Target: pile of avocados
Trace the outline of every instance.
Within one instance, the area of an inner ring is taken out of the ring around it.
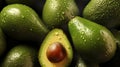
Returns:
[[[120,65],[120,1],[118,0],[0,0],[0,67],[119,67]]]

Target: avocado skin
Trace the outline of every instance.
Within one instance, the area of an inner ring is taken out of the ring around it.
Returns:
[[[0,56],[5,52],[6,48],[6,38],[2,30],[1,29],[0,27]]]
[[[74,18],[69,22],[68,27],[69,25],[69,31],[72,38],[73,44],[75,48],[75,49],[81,56],[82,58],[83,56],[83,59],[88,61],[102,63],[107,61],[111,59],[114,55],[116,51],[116,46],[115,39],[112,33],[106,28],[105,27],[95,23],[86,19],[82,18],[78,16]],[[108,52],[110,55],[109,57],[104,55],[107,55]],[[110,45],[108,46],[106,48],[106,45]],[[111,50],[112,48],[112,52]]]
[[[114,30],[111,30],[113,34],[115,37],[115,38],[117,45],[117,49],[115,54],[113,58],[109,61],[100,65],[103,67],[119,67],[120,63],[120,30],[112,29]]]
[[[42,22],[41,19],[40,19],[35,11],[29,7],[21,4],[13,4],[9,5],[3,8],[3,10],[1,12],[0,18],[1,20],[0,25],[4,33],[9,37],[16,40],[25,41],[34,41],[36,42],[41,41],[48,32],[49,31],[46,27]]]
[[[25,45],[25,44],[22,44],[18,45],[14,47],[9,51],[5,57],[3,62],[2,63],[2,67],[39,67],[39,65],[37,65],[37,52],[35,48],[28,46]]]
[[[43,11],[42,16],[43,20],[48,27],[50,29],[58,27],[60,27],[68,22],[70,19],[79,14],[79,10],[75,2],[73,1],[75,0],[46,0],[45,4],[43,8]]]
[[[83,13],[83,17],[87,19],[91,20],[95,22],[105,26],[110,29],[113,28],[115,28],[120,26],[120,21],[119,23],[120,19],[120,13],[119,15],[120,11],[120,1],[118,0],[91,0],[84,9]]]

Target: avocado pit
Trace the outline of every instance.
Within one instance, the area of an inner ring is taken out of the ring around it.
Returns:
[[[58,63],[63,60],[64,60],[64,59],[66,56],[66,51],[64,47],[63,47],[61,43],[57,42],[53,43],[48,47],[46,54],[49,61],[53,63]]]

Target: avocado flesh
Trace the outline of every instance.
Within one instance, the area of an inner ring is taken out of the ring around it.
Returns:
[[[106,27],[111,29],[112,28],[119,27],[120,25],[120,21],[119,23],[120,19],[120,13],[119,15],[120,11],[120,1],[118,0],[91,0],[84,9],[83,13],[83,17],[87,19],[91,20],[95,22],[103,25],[106,26]]]
[[[35,49],[31,47],[20,44],[21,45],[18,45],[14,47],[9,51],[4,59],[4,61],[2,63],[2,67],[34,67],[34,65],[37,66],[36,62],[37,60],[36,61],[37,57],[37,53]]]
[[[69,67],[67,66],[71,63],[73,55],[72,47],[66,36],[62,30],[60,29],[53,29],[52,31],[48,33],[48,34],[45,38],[40,48],[39,53],[39,57],[38,55],[39,61],[42,67]],[[55,42],[58,42],[62,44],[66,51],[66,56],[62,61],[55,63],[50,62],[47,57],[46,53],[49,46],[53,43]]]
[[[75,2],[73,1],[75,0],[46,0],[45,4],[43,8],[43,12],[42,15],[43,20],[48,27],[48,28],[52,29],[53,28],[60,27],[68,22],[70,19],[79,14],[79,10]]]
[[[34,10],[27,6],[22,4],[12,4],[10,5],[9,5],[3,8],[1,12],[0,17],[1,20],[0,25],[4,33],[9,37],[16,40],[25,41],[37,41],[37,42],[42,40],[43,37],[44,39],[44,37],[48,32],[49,31],[46,27],[42,22],[40,18],[39,18],[37,14]]]

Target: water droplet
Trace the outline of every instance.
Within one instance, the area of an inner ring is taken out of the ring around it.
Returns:
[[[90,40],[92,41],[92,37]]]
[[[5,23],[5,21],[6,20],[2,19],[2,22]]]
[[[82,30],[81,34],[83,35],[84,33]]]
[[[82,38],[83,38],[83,36],[79,36]]]
[[[66,12],[62,12],[63,16],[65,13]]]
[[[82,39],[84,40],[86,38],[83,37]]]
[[[86,42],[86,39],[83,41]]]
[[[47,64],[43,63],[42,62],[42,66],[45,66]]]
[[[5,13],[3,14],[4,18],[7,14]]]
[[[59,13],[56,14],[59,15]]]
[[[22,15],[21,17],[24,18],[26,17]]]
[[[59,36],[59,33],[57,32],[54,34],[57,36]]]
[[[32,29],[31,27],[30,31],[34,30]]]
[[[57,38],[60,40],[63,38],[59,37]]]
[[[99,36],[97,39],[98,40],[100,40]]]

